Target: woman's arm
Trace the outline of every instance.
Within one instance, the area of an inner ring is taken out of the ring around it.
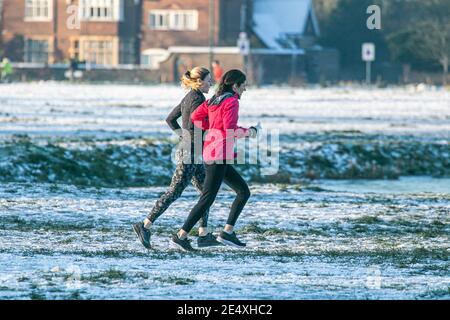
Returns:
[[[166,121],[170,128],[174,131],[180,130],[181,128],[177,121],[181,116],[181,103],[173,109],[170,113],[166,119]]]
[[[199,128],[203,130],[208,130],[209,128],[208,113],[208,101],[204,101],[195,111],[193,111],[191,115],[191,119],[194,125]]]

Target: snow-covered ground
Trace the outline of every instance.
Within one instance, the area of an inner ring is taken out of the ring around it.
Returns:
[[[180,226],[198,196],[191,187],[156,223],[153,238],[154,250],[145,251],[132,231],[131,224],[143,218],[169,181],[173,166],[169,159],[174,145],[164,118],[183,96],[184,90],[171,86],[76,85],[49,83],[0,85],[0,298],[39,299],[198,299],[354,299],[450,299],[449,235],[450,231],[450,93],[443,90],[424,88],[363,89],[359,88],[298,89],[269,87],[260,89],[250,88],[241,99],[241,125],[253,125],[260,120],[265,128],[280,130],[280,174],[263,181],[251,165],[239,168],[250,183],[252,196],[237,225],[237,231],[249,245],[246,249],[215,248],[187,254],[169,249],[168,238]],[[225,221],[233,194],[225,187],[213,207],[209,224],[216,233]]]
[[[440,134],[447,137],[450,135],[450,92],[438,89],[419,91],[409,88],[375,89],[371,90],[344,88],[312,89],[276,88],[249,89],[241,99],[240,118],[243,125],[255,125],[260,119],[265,129],[278,129],[283,134],[313,132],[358,130],[366,133],[399,134]],[[177,105],[185,93],[182,89],[174,86],[71,85],[55,83],[33,83],[4,85],[0,86],[0,134],[17,133],[65,135],[83,132],[97,135],[120,132],[143,134],[162,132],[169,134],[171,130],[165,125],[164,120],[170,110]]]
[[[162,188],[102,189],[52,185],[2,184],[0,188],[1,237],[0,250],[0,298],[11,298],[154,299],[328,299],[332,298],[345,299],[448,299],[450,283],[449,268],[449,211],[450,195],[443,193],[422,193],[392,194],[321,191],[272,185],[252,186],[252,198],[243,212],[237,227],[239,233],[249,246],[245,249],[211,248],[188,254],[172,250],[169,245],[169,236],[179,228],[197,195],[191,189],[165,213],[155,225],[153,239],[154,250],[148,251],[139,243],[131,228],[132,223],[141,219],[153,204]],[[216,233],[224,223],[232,200],[232,193],[226,192],[220,195],[211,214],[210,226]]]

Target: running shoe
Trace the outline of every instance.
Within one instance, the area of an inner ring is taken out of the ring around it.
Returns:
[[[179,249],[180,249],[184,251],[195,251],[195,249],[191,246],[190,241],[190,240],[186,238],[187,239],[182,240],[181,238],[180,240],[177,234],[174,234],[171,239],[170,243]]]
[[[218,241],[217,240],[215,236],[211,233],[206,234],[208,235],[198,237],[197,242],[198,247],[205,247],[218,246],[222,246],[223,244]]]
[[[133,225],[133,229],[134,231],[145,248],[150,249],[151,249],[150,239],[151,237],[151,232],[149,229],[145,228],[143,223],[141,222]]]
[[[232,234],[222,231],[218,237],[217,240],[223,244],[236,247],[244,247],[247,245],[246,244],[240,241],[237,237],[235,232],[232,233]]]

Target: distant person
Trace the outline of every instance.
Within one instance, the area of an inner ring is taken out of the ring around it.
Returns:
[[[205,100],[204,93],[208,93],[211,85],[211,76],[210,71],[205,68],[197,67],[183,74],[182,81],[183,88],[190,89],[188,94],[184,97],[180,104],[173,109],[166,120],[171,129],[178,132],[181,128],[177,121],[181,116],[183,133],[180,137],[182,147],[177,151],[176,155],[177,165],[169,188],[156,202],[153,208],[144,221],[134,224],[133,228],[139,239],[146,248],[150,249],[151,227],[158,217],[162,215],[174,201],[178,199],[190,182],[202,193],[205,176],[205,169],[203,163],[196,163],[195,159],[194,148],[194,125],[191,120],[191,115]],[[199,230],[198,247],[205,247],[221,245],[212,234],[207,232],[207,225],[209,210],[202,211]],[[186,154],[183,152],[186,148],[190,148],[190,159],[185,159]]]
[[[212,64],[214,80],[217,88],[219,84],[224,73],[224,71],[220,64],[221,63],[217,60],[214,60]]]
[[[75,57],[70,59],[70,71],[73,73],[78,70],[80,61],[79,63],[79,61],[78,58]]]
[[[13,70],[12,65],[10,61],[6,56],[2,61],[1,64],[1,81],[4,82],[9,82],[11,74],[13,73]]]

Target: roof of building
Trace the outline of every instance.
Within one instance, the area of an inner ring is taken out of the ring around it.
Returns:
[[[276,49],[295,48],[295,44],[285,40],[289,37],[303,37],[307,29],[308,23],[312,23],[312,29],[317,37],[320,32],[319,28],[312,4],[312,0],[254,0],[253,15],[254,26],[253,30],[268,48]]]

